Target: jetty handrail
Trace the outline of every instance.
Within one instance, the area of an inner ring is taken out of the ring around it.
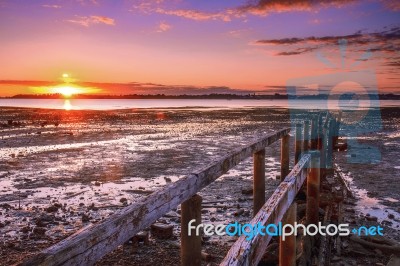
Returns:
[[[264,226],[271,224],[278,224],[282,219],[291,206],[298,191],[299,191],[307,177],[307,172],[310,168],[311,154],[304,154],[297,164],[275,191],[256,215],[249,223],[252,225],[256,225],[259,223]],[[220,265],[222,266],[245,265],[257,265],[261,259],[272,236],[268,234],[262,235],[257,233],[251,240],[247,240],[245,235],[242,235],[232,246]]]
[[[224,157],[153,193],[139,201],[115,213],[101,222],[84,228],[67,238],[41,252],[32,258],[25,261],[19,265],[91,265],[116,248],[127,241],[142,230],[147,228],[159,218],[182,203],[188,200],[198,192],[244,160],[253,155],[255,160],[261,160],[263,152],[265,157],[265,147],[269,146],[282,138],[282,147],[288,148],[288,139],[290,128],[285,128],[243,147],[234,150]],[[294,197],[293,189],[283,189],[283,186],[295,187],[297,192],[298,188],[297,179],[292,179],[299,174],[294,170],[300,171],[299,164],[279,187],[282,191],[282,196],[286,196],[290,198]],[[288,165],[284,165],[281,178],[285,177],[287,173]],[[285,151],[283,161],[288,164],[288,152]],[[257,198],[259,194],[255,194],[254,201],[261,201]],[[263,175],[255,171],[255,175]],[[291,179],[294,183],[286,182]],[[309,159],[302,159],[301,162],[306,161]],[[263,192],[261,197],[266,197]],[[278,203],[283,201],[276,199]]]
[[[284,224],[290,224],[294,225],[297,219],[297,206],[295,200],[296,195],[299,191],[306,179],[307,200],[306,205],[306,224],[317,224],[319,219],[318,215],[319,211],[320,178],[325,177],[328,169],[332,168],[332,159],[333,149],[338,140],[340,123],[342,115],[340,111],[337,117],[328,112],[325,117],[320,113],[318,118],[315,117],[311,119],[311,128],[309,127],[310,121],[304,121],[304,124],[295,124],[295,166],[292,170],[280,184],[273,194],[265,203],[249,223],[254,226],[260,224],[264,226],[281,222]],[[231,247],[220,266],[258,265],[272,237],[270,234],[256,234],[252,239],[248,240],[246,235],[242,235],[238,239]],[[284,242],[280,237],[279,244],[279,265],[296,265],[296,237],[292,233]]]

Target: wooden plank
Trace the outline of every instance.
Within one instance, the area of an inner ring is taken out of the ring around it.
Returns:
[[[286,128],[267,136],[244,147],[235,150],[224,157],[197,171],[151,194],[142,200],[120,210],[101,222],[84,228],[67,238],[43,251],[36,256],[23,262],[19,265],[44,265],[48,266],[57,265],[92,265],[102,257],[130,239],[140,231],[148,227],[166,213],[188,199],[222,175],[245,159],[275,142],[290,132],[290,128]]]
[[[307,154],[300,159],[298,163],[285,179],[278,187],[273,194],[267,201],[262,208],[251,221],[250,224],[255,225],[259,223],[265,226],[272,223],[277,225],[282,219],[283,216],[289,208],[297,193],[300,189],[306,178],[307,168],[310,161],[311,155]],[[257,265],[260,260],[261,259],[268,244],[271,239],[270,235],[263,236],[258,234],[250,240],[246,240],[246,236],[242,235],[233,245],[220,265]]]

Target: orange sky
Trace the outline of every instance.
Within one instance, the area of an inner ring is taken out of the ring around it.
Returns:
[[[279,1],[256,1],[251,5],[239,0],[211,2],[185,1],[95,1],[73,0],[69,1],[36,1],[28,2],[0,1],[0,81],[0,97],[24,93],[54,93],[54,88],[65,83],[61,76],[66,73],[72,78],[68,83],[86,87],[82,92],[89,93],[123,94],[140,93],[164,93],[171,94],[193,92],[228,92],[237,90],[285,92],[284,87],[289,79],[332,73],[340,71],[349,72],[365,69],[372,70],[377,76],[379,92],[399,92],[399,78],[400,7],[389,1],[351,1],[337,0],[325,5],[317,2],[301,1],[294,3],[283,3]],[[343,38],[348,41],[345,65],[341,63],[342,55],[336,42]],[[372,50],[371,56],[360,61],[364,51]],[[329,65],[318,57],[319,52],[334,65]],[[362,62],[354,68],[350,66],[355,62]]]

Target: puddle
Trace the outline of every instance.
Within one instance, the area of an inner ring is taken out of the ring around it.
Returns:
[[[368,214],[371,216],[374,216],[378,218],[378,222],[382,223],[384,221],[388,221],[392,223],[390,224],[384,222],[384,224],[394,229],[398,229],[400,226],[400,214],[394,210],[382,204],[382,200],[373,197],[369,197],[367,189],[361,189],[355,186],[353,179],[350,172],[346,173],[342,171],[338,165],[335,165],[336,169],[341,172],[342,176],[349,185],[351,190],[354,194],[357,199],[357,205],[355,206],[356,212],[365,216]],[[391,198],[382,198],[390,202],[399,202],[398,200]],[[395,219],[389,219],[387,215],[393,215]]]

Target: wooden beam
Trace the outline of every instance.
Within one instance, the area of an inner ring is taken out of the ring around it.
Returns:
[[[290,132],[290,128],[286,128],[274,133],[243,147],[237,149],[222,158],[199,170],[153,193],[139,201],[115,213],[101,222],[84,228],[67,238],[41,252],[32,258],[25,261],[19,265],[44,265],[48,266],[57,265],[92,265],[98,260],[128,240],[142,230],[148,227],[166,213],[188,199],[222,175],[245,159],[275,142]]]
[[[308,164],[311,156],[307,154],[300,159],[298,163],[284,181],[280,183],[280,184],[273,194],[267,201],[250,223],[254,226],[259,223],[265,226],[269,224],[278,224],[292,203],[297,193],[300,189],[306,178]],[[250,240],[246,240],[246,236],[242,235],[233,245],[220,265],[224,266],[243,265],[257,265],[261,259],[268,244],[272,237],[267,234],[264,236],[257,234]]]
[[[253,181],[253,214],[255,215],[264,204],[265,202],[265,149],[263,149],[253,154],[253,174],[254,172]]]

